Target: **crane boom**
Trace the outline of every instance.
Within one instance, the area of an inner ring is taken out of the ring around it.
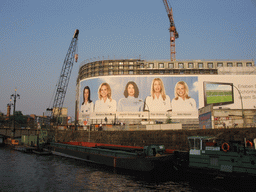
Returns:
[[[77,29],[76,29],[72,39],[67,53],[63,64],[60,76],[58,82],[54,99],[53,104],[51,109],[47,108],[48,112],[50,109],[51,113],[51,118],[52,120],[55,116],[56,120],[57,120],[59,116],[60,116],[64,101],[68,85],[71,74],[72,68],[75,60],[76,63],[78,58],[77,50],[77,46],[79,30]]]
[[[170,29],[169,27],[170,35],[170,49],[171,61],[175,61],[176,59],[175,42],[175,38],[176,40],[179,36],[179,35],[176,29],[174,22],[172,8],[171,8],[169,3],[168,0],[163,0],[163,2],[165,6],[166,11],[170,22]]]

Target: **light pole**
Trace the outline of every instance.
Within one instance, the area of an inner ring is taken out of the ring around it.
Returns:
[[[13,139],[15,135],[15,113],[16,103],[16,99],[19,98],[20,100],[20,95],[18,94],[16,94],[17,89],[15,89],[15,94],[12,94],[10,98],[10,99],[14,98],[13,102],[14,100],[14,104],[12,105],[14,105],[13,112]]]
[[[11,106],[14,104],[10,102],[12,102],[11,98],[10,101],[7,105],[7,111],[8,121],[9,129],[11,129]],[[6,130],[6,136],[7,134],[7,128]]]
[[[150,125],[150,112],[149,107],[145,101],[141,100],[138,101],[140,102],[144,102],[144,105],[146,105],[148,109],[148,118],[149,122],[148,122]]]
[[[244,114],[243,105],[242,96],[240,91],[234,84],[233,87],[235,87],[239,93],[240,95],[241,101],[242,113],[243,125],[243,129],[245,126]]]
[[[11,106],[14,104],[10,102],[12,102],[11,98],[10,101],[7,105],[7,113],[9,124],[9,130],[11,128],[10,124],[11,120]]]

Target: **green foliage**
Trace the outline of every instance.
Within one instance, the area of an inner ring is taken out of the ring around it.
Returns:
[[[15,122],[19,124],[26,124],[27,122],[27,117],[23,115],[21,111],[15,111]],[[10,119],[13,120],[14,117],[12,115]]]
[[[172,122],[172,120],[169,116],[166,122],[167,124],[171,124]]]
[[[0,124],[5,122],[5,118],[1,112],[0,113]]]

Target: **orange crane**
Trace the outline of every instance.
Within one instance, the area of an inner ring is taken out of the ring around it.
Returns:
[[[179,36],[179,35],[176,29],[174,22],[172,9],[168,0],[163,0],[163,2],[165,6],[166,11],[170,22],[170,29],[169,27],[170,35],[170,47],[171,61],[175,61],[176,59],[175,42],[175,38],[176,40]]]

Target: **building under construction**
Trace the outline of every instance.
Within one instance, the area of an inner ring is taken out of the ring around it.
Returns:
[[[256,96],[256,68],[253,60],[226,61],[214,60],[205,61],[199,60],[182,61],[160,60],[120,59],[110,60],[108,59],[81,63],[77,80],[77,114],[80,124],[84,125],[99,124],[114,124],[118,123],[135,124],[140,124],[144,122],[153,123],[165,123],[171,120],[171,122],[182,123],[184,127],[194,125],[198,127],[199,121],[199,115],[198,110],[210,105],[215,109],[225,109],[236,110],[243,109],[255,111],[256,107],[254,103]],[[194,105],[194,108],[186,107],[175,108],[175,103],[177,84],[181,82],[185,82],[188,96],[187,102],[194,100],[190,105]],[[153,100],[149,103],[150,97],[152,97],[153,83],[156,79],[162,82],[161,87],[163,103],[164,108],[159,103],[152,107],[151,103],[157,101]],[[135,107],[125,107],[123,102],[130,97],[126,97],[124,93],[127,87],[130,82],[133,82],[133,89],[135,85],[138,93],[129,105]],[[212,89],[219,93],[224,89],[223,93],[228,92],[231,94],[227,97],[215,97],[215,101],[209,100],[210,96],[206,94],[214,92],[208,89]],[[107,85],[109,103],[105,106],[101,96],[102,86]],[[89,101],[86,107],[85,88],[89,89]],[[101,102],[101,108],[96,106]],[[255,122],[250,122],[249,127]],[[243,103],[241,104],[241,97]]]

